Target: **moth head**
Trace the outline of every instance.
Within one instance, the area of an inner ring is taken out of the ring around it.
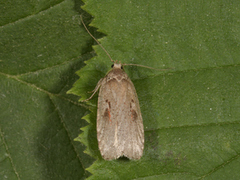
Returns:
[[[110,66],[114,69],[123,69],[123,66],[119,60],[119,62],[118,64],[116,60],[113,65],[112,63],[112,66]]]

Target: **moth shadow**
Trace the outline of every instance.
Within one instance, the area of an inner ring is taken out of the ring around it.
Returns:
[[[124,156],[120,157],[117,159],[117,160],[121,162],[127,162],[132,161],[130,159]]]

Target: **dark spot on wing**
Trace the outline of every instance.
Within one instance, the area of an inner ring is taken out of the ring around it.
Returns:
[[[104,116],[104,118],[108,119],[109,117],[108,108],[106,108],[103,116]]]
[[[108,98],[105,102],[109,104],[108,105],[109,109],[111,109],[111,104],[109,100],[108,102]]]
[[[135,110],[132,109],[131,111],[131,115],[132,121],[136,121],[138,116]]]
[[[103,119],[107,121],[107,120],[111,122],[111,116],[110,112],[108,108],[106,108],[103,115]]]
[[[132,109],[132,103],[134,103],[134,100],[132,98],[130,104],[130,109]]]

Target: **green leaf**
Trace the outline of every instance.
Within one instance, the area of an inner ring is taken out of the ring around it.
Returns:
[[[89,106],[78,102],[79,97],[65,94],[68,90],[84,99],[91,95],[85,92],[93,90],[98,80],[104,76],[110,68],[111,62],[99,45],[94,47],[98,56],[88,61],[85,67],[83,62],[93,57],[91,46],[94,42],[82,26],[79,26],[79,14],[83,13],[80,1],[24,1],[8,0],[0,3],[0,25],[0,136],[0,179],[84,179],[90,175],[89,171],[93,174],[89,179],[239,179],[239,134],[240,130],[239,123],[240,116],[239,73],[240,56],[239,45],[239,21],[240,7],[238,1],[169,1],[156,0],[148,1],[86,1],[84,9],[95,17],[91,24],[107,36],[99,40],[114,60],[120,60],[124,63],[132,63],[145,65],[157,68],[175,68],[168,71],[156,71],[138,67],[125,67],[134,84],[138,94],[145,127],[145,147],[143,157],[138,161],[117,160],[113,161],[102,161],[98,148],[96,134],[96,107],[97,95],[89,102]],[[79,128],[85,131],[78,137],[87,147],[74,140],[80,132]],[[103,36],[90,27],[90,30],[97,39]],[[90,20],[84,12],[84,19],[87,25]],[[94,159],[86,154],[98,159],[91,167]],[[82,117],[91,122],[88,126]],[[80,78],[74,74],[77,70]],[[70,89],[75,81],[74,88]]]
[[[80,8],[81,1],[74,2],[70,0],[62,1],[13,1],[4,1],[0,3],[1,15],[0,22],[1,26],[0,33],[0,134],[0,179],[22,179],[26,180],[41,179],[84,179],[91,174],[85,169],[92,164],[94,159],[84,153],[85,146],[74,140],[80,132],[80,128],[88,124],[81,118],[90,112],[88,107],[78,103],[78,97],[65,94],[79,77],[74,73],[85,65],[83,61],[90,59],[93,55],[91,45],[93,41],[89,36],[83,27],[79,26],[80,19],[79,16],[82,12]]]
[[[86,153],[97,159],[88,169],[93,175],[88,179],[239,179],[240,127],[240,82],[239,78],[240,68],[240,27],[240,5],[238,1],[225,2],[215,0],[203,2],[197,1],[164,1],[160,0],[146,1],[119,1],[115,0],[102,3],[94,0],[86,0],[83,9],[90,13],[94,18],[90,25],[99,28],[98,30],[108,36],[98,39],[112,57],[125,63],[131,63],[145,65],[156,68],[173,68],[172,70],[164,71],[151,70],[139,67],[125,67],[136,88],[140,103],[145,129],[145,147],[143,157],[137,161],[123,159],[111,161],[104,161],[99,152],[96,137],[96,108],[97,94],[89,103],[92,113],[84,118],[91,124],[81,130],[85,131],[77,139],[87,146]],[[91,96],[85,92],[93,90],[99,79],[103,77],[110,68],[111,62],[105,53],[99,46],[94,46],[97,56],[87,62],[87,66],[78,71],[80,78],[69,92],[81,96],[81,100]]]

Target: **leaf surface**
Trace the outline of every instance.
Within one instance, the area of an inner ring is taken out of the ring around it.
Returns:
[[[91,46],[92,39],[89,37],[84,28],[79,26],[80,2],[66,1],[24,1],[5,1],[0,3],[1,8],[0,49],[0,133],[0,179],[68,179],[84,179],[91,174],[84,169],[92,164],[94,159],[84,153],[85,146],[73,140],[81,132],[79,128],[87,125],[87,123],[81,119],[85,114],[89,113],[89,108],[77,102],[79,98],[65,94],[79,77],[74,73],[84,65],[83,61],[93,57]]]
[[[136,88],[140,103],[145,129],[145,147],[143,157],[138,161],[117,160],[111,161],[104,161],[99,154],[96,137],[96,108],[97,94],[88,104],[93,106],[93,114],[84,118],[91,124],[83,129],[84,133],[77,139],[87,145],[87,154],[99,159],[88,169],[93,175],[88,179],[232,179],[239,179],[239,142],[240,97],[239,90],[240,86],[239,71],[240,57],[239,40],[239,4],[236,0],[229,3],[217,1],[200,2],[192,1],[120,1],[109,1],[105,3],[98,3],[92,0],[87,0],[82,8],[95,17],[90,25],[99,28],[98,30],[108,36],[98,39],[114,60],[119,60],[124,63],[131,63],[145,65],[159,69],[172,68],[166,71],[151,70],[139,67],[125,67]],[[105,52],[98,46],[93,47],[98,55],[88,62],[86,66],[77,72],[80,77],[71,92],[85,99],[91,96],[85,92],[93,90],[99,79],[103,77],[108,72],[111,63]]]

